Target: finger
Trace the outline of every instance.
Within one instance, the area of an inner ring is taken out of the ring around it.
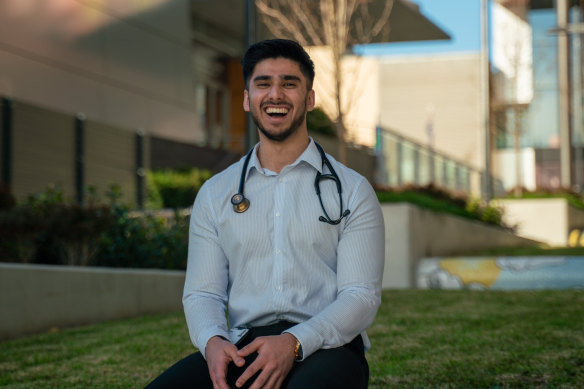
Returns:
[[[282,385],[284,380],[284,376],[278,376],[278,377],[274,386],[273,387],[274,389],[278,389],[281,388]]]
[[[279,389],[279,387],[277,386],[273,386],[275,382],[274,375],[272,374],[270,378],[266,372],[262,372],[256,379],[250,389]]]
[[[225,376],[226,375],[214,374],[212,377],[213,388],[216,389],[230,389],[226,381]]]
[[[256,362],[253,363],[248,367],[245,370],[237,380],[236,382],[236,386],[239,387],[243,386],[244,384],[260,370],[259,365],[256,359]],[[256,381],[254,382],[257,382],[257,378]]]
[[[226,381],[227,369],[227,364],[217,364],[210,373],[214,388],[219,389],[230,389]]]
[[[248,356],[254,352],[258,351],[262,343],[257,340],[261,338],[257,338],[249,344],[237,351],[238,356],[243,357],[244,357]]]
[[[266,371],[262,371],[262,372],[256,379],[250,389],[279,389],[280,385],[277,384],[278,380],[278,373],[270,373]]]

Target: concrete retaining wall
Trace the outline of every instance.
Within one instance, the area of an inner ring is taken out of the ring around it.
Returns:
[[[63,327],[86,324],[137,316],[142,314],[178,310],[182,309],[182,294],[185,273],[181,271],[93,268],[83,267],[7,264],[0,264],[0,339],[10,338],[27,334],[46,331],[54,327]]]
[[[584,211],[570,205],[567,200],[560,198],[551,198],[547,199],[513,199],[497,200],[493,203],[504,208],[504,221],[511,225],[518,225],[517,234],[526,238],[533,239],[555,246],[567,246],[570,232],[575,229],[584,230]]]
[[[419,260],[426,257],[445,256],[493,247],[522,247],[534,245],[534,241],[519,237],[506,230],[479,222],[447,214],[434,212],[405,203],[381,204],[385,222],[386,243],[385,264],[383,283],[383,288],[412,288],[416,286],[416,268]]]
[[[0,340],[61,327],[81,325],[136,316],[147,313],[182,310],[181,300],[185,274],[181,271],[171,271],[12,264],[0,264]],[[458,217],[429,211],[407,204],[382,204],[386,227],[386,260],[383,283],[383,288],[416,288],[416,269],[419,260],[425,257],[451,255],[461,252],[490,247],[517,246],[531,245],[532,241],[517,237],[507,231]]]

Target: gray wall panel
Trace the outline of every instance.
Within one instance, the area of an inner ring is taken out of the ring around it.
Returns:
[[[14,127],[13,132],[13,170],[13,191],[18,197],[44,191],[48,183],[52,183],[61,187],[66,196],[74,196],[74,122],[72,117],[49,111],[22,103],[15,103],[13,114]]]

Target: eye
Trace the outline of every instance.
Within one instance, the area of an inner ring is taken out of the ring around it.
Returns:
[[[296,87],[296,83],[292,82],[287,82],[282,85],[286,88],[292,88]]]

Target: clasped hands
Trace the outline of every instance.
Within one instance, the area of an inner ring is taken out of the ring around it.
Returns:
[[[284,333],[280,335],[259,337],[240,350],[233,344],[218,336],[212,337],[208,342],[206,348],[206,358],[211,379],[213,383],[214,389],[230,389],[226,381],[228,366],[230,362],[241,368],[246,364],[244,358],[256,352],[258,357],[250,364],[236,381],[236,385],[239,389],[253,376],[260,372],[250,389],[279,389],[292,367],[295,359],[294,350],[296,339],[291,333]]]

